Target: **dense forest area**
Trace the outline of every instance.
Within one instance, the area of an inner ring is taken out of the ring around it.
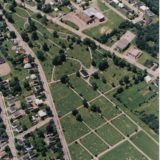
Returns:
[[[159,15],[159,0],[140,0],[143,2],[149,7],[151,11],[157,15]]]
[[[158,55],[159,45],[159,26],[158,22],[154,24],[152,24],[144,28],[139,28],[137,37],[136,42],[137,46],[141,49],[144,50],[150,54],[154,57],[156,57]]]

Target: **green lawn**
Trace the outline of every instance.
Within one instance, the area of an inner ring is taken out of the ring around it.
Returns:
[[[80,64],[77,62],[73,60],[69,59],[67,59],[67,61],[63,63],[64,64],[55,67],[54,78],[54,80],[58,80],[59,79],[64,75],[66,74],[67,75],[77,72],[80,68]]]
[[[124,90],[121,94],[117,95],[117,96],[123,104],[131,109],[134,109],[140,106],[144,103],[148,101],[148,100],[152,98],[151,97],[155,95],[156,93],[155,94],[156,90],[155,87],[151,86],[153,89],[151,92],[149,89],[149,85],[148,85],[144,82],[133,86],[128,89]]]
[[[90,104],[95,104],[100,107],[101,110],[103,115],[104,115],[104,118],[105,116],[108,120],[114,117],[120,113],[120,111],[113,106],[110,102],[103,97],[101,97],[97,99]]]
[[[33,125],[30,119],[29,118],[28,114],[27,116],[23,117],[20,119],[20,122],[23,128],[24,127],[27,129],[31,128]]]
[[[65,24],[66,24],[71,27],[77,30],[79,30],[79,27],[74,23],[68,20],[63,20]]]
[[[75,91],[76,91],[80,94],[86,99],[89,101],[90,100],[94,98],[99,95],[97,92],[98,91],[94,91],[91,86],[88,85],[87,82],[86,82],[82,79],[78,77],[76,77],[75,75],[70,77],[70,81],[72,85],[73,86]]]
[[[57,111],[59,116],[61,116],[67,113],[80,106],[81,104],[82,106],[82,100],[70,89],[65,85],[61,84],[62,83],[58,83],[54,85],[51,85],[50,88],[52,93],[53,99],[56,105]]]
[[[89,130],[82,122],[77,121],[75,117],[71,115],[70,115],[68,116],[67,116],[62,119],[61,120],[61,125],[62,125],[65,136],[67,143],[70,143],[74,141],[79,138],[90,131]]]
[[[79,110],[79,114],[80,113],[82,117],[84,122],[88,124],[91,128],[96,128],[102,124],[105,123],[105,120],[102,118],[101,117],[98,113],[95,113],[86,108],[82,108]]]
[[[27,12],[28,11],[20,7],[16,7],[16,12],[19,16],[20,15],[25,18],[26,17],[30,16],[30,14],[31,13]]]
[[[135,145],[139,147],[142,151],[152,159],[154,160],[158,160],[159,158],[159,152],[158,145],[143,132],[142,131],[140,132],[131,138],[131,139]]]
[[[91,155],[83,148],[78,144],[72,144],[69,148],[71,155],[71,156],[73,160],[90,160],[91,159]]]
[[[88,135],[84,138],[80,140],[82,141],[80,141],[93,155],[97,155],[104,151],[108,149],[108,147],[100,138],[95,135],[95,134],[92,133]]]
[[[82,46],[80,45],[75,45],[73,49],[69,49],[67,53],[69,57],[71,57],[79,60],[79,62],[80,60],[82,64],[88,68],[90,67],[91,63],[91,59],[90,54],[87,47],[83,45]]]
[[[125,142],[121,144],[114,149],[109,152],[100,158],[100,160],[118,160],[116,159],[123,160],[147,160],[147,158],[146,158],[138,151],[128,142]]]
[[[113,124],[120,130],[123,134],[128,135],[132,134],[137,128],[137,126],[130,121],[125,115],[121,115],[121,116],[113,120],[112,123]]]
[[[123,136],[110,125],[108,124],[105,125],[97,130],[97,133],[107,142],[111,145],[114,145],[118,142],[123,139]]]
[[[109,8],[105,5],[106,4],[100,1],[102,0],[97,0],[97,3],[98,7],[102,12],[108,10]]]

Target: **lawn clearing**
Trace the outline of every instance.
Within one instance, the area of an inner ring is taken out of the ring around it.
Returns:
[[[89,132],[89,129],[81,122],[77,121],[75,117],[73,115],[69,115],[67,116],[62,119],[61,118],[61,122],[65,136],[67,143],[70,143],[76,140],[85,134]]]
[[[60,79],[63,75],[70,75],[68,74],[76,73],[80,68],[80,64],[78,62],[71,59],[66,59],[68,60],[61,65],[55,67],[54,78],[54,80],[56,80]]]
[[[97,130],[97,134],[98,134],[107,142],[111,145],[114,145],[119,142],[119,141],[123,139],[123,136],[110,125],[108,124],[105,125]]]
[[[121,116],[113,120],[112,123],[113,124],[124,134],[126,135],[126,136],[131,134],[134,133],[137,128],[137,126],[130,121],[125,115],[121,115]]]
[[[105,3],[101,2],[101,0],[97,0],[97,3],[98,7],[102,12],[108,10],[110,8],[106,6]]]
[[[78,77],[76,77],[75,75],[70,77],[70,81],[72,85],[73,86],[75,91],[76,91],[86,99],[89,101],[99,95],[96,91],[94,91],[92,87],[87,84],[87,82],[86,82],[82,79]]]
[[[74,143],[76,144],[72,144],[69,148],[71,155],[72,159],[75,160],[90,160],[91,159],[91,155],[84,149],[83,150],[83,146],[82,148],[79,144]]]
[[[109,120],[119,114],[120,112],[117,108],[112,105],[108,100],[103,97],[101,97],[97,99],[90,104],[94,104],[100,107],[101,111],[103,116],[105,117]]]
[[[117,99],[118,97],[123,104],[131,109],[134,109],[140,106],[144,103],[146,102],[156,94],[156,90],[154,87],[152,91],[150,91],[149,87],[145,82],[141,82],[143,83],[140,83],[131,87],[128,89],[124,90],[121,94],[117,95]]]
[[[51,85],[51,87],[50,87],[54,101],[56,105],[57,111],[59,116],[61,116],[67,113],[80,106],[81,104],[82,106],[82,100],[69,88],[65,85],[60,83],[56,83],[55,85]]]
[[[67,53],[69,57],[74,58],[80,61],[85,67],[89,68],[91,64],[91,59],[90,54],[87,47],[83,45],[82,46],[80,45],[75,45],[73,49],[69,49]]]
[[[96,128],[106,122],[105,121],[102,117],[101,117],[99,113],[94,113],[96,112],[89,111],[89,109],[85,108],[81,108],[79,111],[80,115],[81,115],[84,122],[88,124],[86,125],[88,125],[92,128]]]
[[[117,160],[117,157],[120,160],[147,160],[147,158],[146,158],[140,153],[128,142],[125,142],[121,144],[114,149],[109,152],[100,158],[100,160]]]
[[[94,156],[95,154],[95,156],[108,149],[108,147],[102,140],[98,138],[95,134],[92,133],[88,135],[84,138],[80,140],[82,141],[80,141]]]
[[[152,159],[154,160],[158,160],[159,158],[158,154],[159,152],[158,145],[143,132],[142,131],[140,132],[131,138],[131,139],[135,145],[136,145],[147,155]]]

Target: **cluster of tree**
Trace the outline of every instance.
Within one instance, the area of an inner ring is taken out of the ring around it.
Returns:
[[[96,112],[101,113],[101,111],[100,107],[94,104],[90,106],[90,109],[92,112]]]
[[[76,117],[76,120],[82,122],[83,121],[82,117],[77,109],[75,109],[72,111],[72,115]]]
[[[83,44],[89,46],[91,49],[96,50],[97,48],[97,46],[95,42],[88,38],[86,38],[83,40]]]
[[[62,63],[66,61],[66,56],[64,52],[60,52],[59,55],[55,56],[52,62],[54,64],[52,65],[58,66],[56,65],[61,65]]]
[[[157,15],[159,15],[159,0],[140,0],[142,1],[149,7],[151,11]]]
[[[159,47],[159,24],[158,22],[154,24],[151,24],[151,25],[144,27],[146,28],[142,28],[138,30],[138,34],[136,39],[136,43],[139,48],[143,50],[144,50],[150,54],[154,57],[156,57],[158,55]]]
[[[8,138],[8,137],[6,133],[6,129],[4,123],[3,125],[3,121],[0,117],[0,139],[7,140]]]
[[[16,9],[17,4],[15,0],[12,0],[9,6],[9,10],[12,12],[16,12],[15,7]]]
[[[21,94],[22,90],[22,87],[21,89],[20,83],[18,77],[14,77],[11,81],[10,79],[10,86],[12,95],[15,96],[18,94]]]

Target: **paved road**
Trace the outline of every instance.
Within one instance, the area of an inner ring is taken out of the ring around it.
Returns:
[[[1,92],[0,94],[0,106],[2,110],[1,116],[3,120],[4,124],[6,127],[6,132],[9,138],[8,143],[10,144],[8,144],[11,150],[11,152],[13,156],[13,160],[18,160],[17,156],[17,152],[15,146],[15,141],[13,132],[11,126],[7,110],[5,103],[4,97],[3,96]]]
[[[154,79],[158,77],[159,73],[157,72],[155,72],[149,69],[136,61],[132,61],[126,58],[125,55],[122,54],[103,44],[102,44],[94,39],[86,35],[80,31],[78,31],[71,27],[61,22],[58,18],[54,18],[49,15],[42,12],[35,7],[33,7],[29,5],[25,4],[25,7],[35,13],[41,13],[42,15],[46,15],[46,17],[54,23],[57,24],[62,27],[74,33],[80,37],[81,37],[82,41],[85,38],[89,38],[94,41],[97,45],[98,47],[99,45],[102,49],[112,52],[110,53],[115,53],[118,57],[123,59],[127,61],[131,64],[132,64],[137,67],[141,69],[142,70],[147,70],[147,71],[150,75],[154,77]],[[21,1],[19,0],[15,0],[18,1],[16,2],[21,4]],[[117,13],[117,10],[116,11]]]
[[[65,139],[63,131],[61,125],[56,109],[51,93],[46,77],[41,65],[39,61],[35,55],[35,54],[28,45],[28,44],[23,41],[20,34],[19,33],[15,28],[13,25],[14,24],[9,23],[6,19],[7,26],[8,26],[10,30],[15,32],[17,36],[17,38],[21,43],[21,44],[28,54],[31,54],[34,58],[35,56],[35,62],[38,66],[38,68],[42,82],[43,82],[44,89],[46,92],[46,96],[48,104],[48,106],[49,106],[51,110],[53,115],[54,115],[53,119],[55,123],[59,137],[61,141],[61,143],[63,147],[64,156],[65,160],[71,160],[71,158],[67,143]]]

